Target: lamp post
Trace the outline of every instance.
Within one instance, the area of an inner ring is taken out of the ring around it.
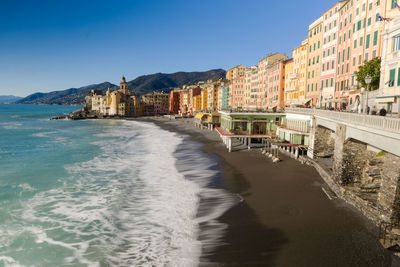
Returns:
[[[368,114],[368,93],[369,89],[372,79],[372,78],[368,73],[365,78],[365,80],[364,80],[367,85],[366,96],[366,105],[364,110],[364,114]]]

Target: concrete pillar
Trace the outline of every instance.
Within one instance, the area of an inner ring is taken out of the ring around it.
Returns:
[[[316,127],[316,120],[314,116],[312,116],[311,125],[310,135],[310,139],[309,142],[310,142],[308,151],[307,152],[307,156],[312,159],[314,158],[314,145],[315,141]]]
[[[248,149],[252,148],[251,147],[251,138],[250,137],[246,139],[248,139],[248,143],[247,146],[248,144]]]
[[[228,151],[231,152],[232,152],[232,138],[229,138],[228,145]]]
[[[297,159],[299,156],[299,149],[297,146],[295,149],[295,158]]]
[[[381,187],[378,196],[378,207],[380,211],[381,215],[381,220],[388,222],[396,222],[396,220],[399,220],[400,212],[400,158],[389,153],[385,155],[384,164],[381,173],[382,177]]]
[[[336,126],[335,139],[334,151],[333,162],[333,177],[336,182],[340,184],[343,184],[343,172],[344,168],[343,163],[343,155],[344,143],[346,139],[346,125],[341,124],[337,124]]]

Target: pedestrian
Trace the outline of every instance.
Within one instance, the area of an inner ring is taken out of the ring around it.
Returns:
[[[379,112],[379,115],[382,116],[386,116],[387,112],[385,108],[381,108]]]
[[[371,115],[377,115],[377,110],[376,106],[373,106],[371,110]]]

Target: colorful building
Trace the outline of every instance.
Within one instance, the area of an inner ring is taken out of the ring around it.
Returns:
[[[268,109],[274,109],[276,110],[282,108],[284,105],[284,98],[285,76],[285,67],[284,63],[287,59],[286,55],[282,55],[283,57],[272,61],[268,64],[267,69],[266,88],[264,102],[264,107]]]
[[[387,1],[387,10],[384,16],[392,19],[388,22],[380,22],[385,25],[382,34],[383,43],[382,46],[381,71],[379,91],[375,103],[370,103],[369,106],[375,105],[377,109],[384,108],[390,113],[395,113],[400,114],[400,12],[391,1]]]
[[[320,83],[320,72],[322,52],[323,32],[323,27],[324,17],[322,16],[315,21],[309,26],[308,35],[308,57],[307,84],[306,99],[310,101],[309,105],[320,107],[321,100],[322,96],[321,91],[319,87]]]
[[[323,15],[324,19],[323,26],[323,38],[322,51],[321,66],[320,83],[320,87],[322,94],[321,107],[327,109],[328,109],[334,106],[333,102],[335,93],[336,76],[337,56],[337,45],[338,41],[337,39],[339,16],[339,8],[343,5],[343,1],[336,4],[326,11]]]
[[[288,76],[289,82],[284,82],[288,85],[285,89],[285,94],[287,98],[285,102],[287,106],[302,106],[308,103],[311,99],[306,99],[306,76],[308,65],[308,50],[309,48],[308,39],[305,39],[299,47],[295,48],[292,53],[293,58],[292,67],[292,71],[286,70],[289,75]]]
[[[172,114],[177,114],[179,113],[180,101],[180,90],[179,88],[175,88],[174,90],[170,92],[169,105],[169,113]]]

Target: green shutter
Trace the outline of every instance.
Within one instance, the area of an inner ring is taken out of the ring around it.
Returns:
[[[370,39],[370,34],[368,34],[366,38],[366,49],[370,48],[369,47]]]
[[[378,31],[375,31],[374,34],[373,44],[374,46],[377,45],[378,33]]]
[[[354,40],[354,48],[358,47],[357,46],[357,40]]]
[[[360,46],[364,45],[363,44],[363,37],[361,37],[360,40]]]
[[[396,0],[392,0],[391,9],[393,9],[397,7],[396,5],[397,1]]]
[[[350,47],[348,47],[347,56],[347,60],[349,60],[350,52]]]
[[[368,20],[368,26],[372,25],[371,24],[371,17],[369,17]]]
[[[400,67],[398,70],[398,77],[397,86],[400,86]]]
[[[390,70],[389,87],[392,87],[394,85],[395,77],[395,69],[391,69],[393,70]]]
[[[338,65],[340,62],[340,52],[339,50],[338,57]]]

